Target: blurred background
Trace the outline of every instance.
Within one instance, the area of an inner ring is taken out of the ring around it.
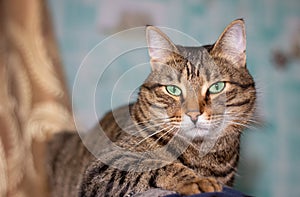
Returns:
[[[84,128],[89,128],[96,124],[92,113],[88,109],[92,101],[87,99],[88,92],[94,87],[92,78],[99,78],[96,71],[104,63],[103,59],[110,53],[121,47],[125,48],[132,43],[143,40],[143,36],[121,36],[115,45],[108,44],[93,55],[87,55],[95,46],[106,38],[120,31],[130,28],[144,26],[148,24],[176,29],[194,38],[201,44],[207,44],[214,43],[225,27],[233,20],[239,18],[244,18],[247,30],[247,64],[250,71],[256,80],[259,94],[258,109],[264,126],[251,129],[244,133],[238,177],[236,183],[236,188],[250,195],[257,196],[300,196],[300,190],[300,72],[300,0],[254,0],[250,1],[222,0],[207,0],[199,1],[193,0],[183,1],[175,0],[155,1],[137,0],[100,0],[52,0],[48,2],[56,35],[58,40],[69,90],[72,94],[73,85],[76,81],[76,74],[79,70],[86,77],[77,87],[76,91],[81,92],[73,100],[73,110],[80,120],[80,125]],[[140,63],[147,61],[148,57],[146,51],[142,51],[140,57],[134,56],[123,57],[122,61],[116,61],[109,74],[102,79],[103,91],[100,93],[95,92],[98,118],[111,108],[110,91],[116,79],[129,69],[136,58],[141,58]],[[150,70],[134,69],[134,79],[124,80],[125,85],[140,84]],[[83,70],[79,69],[84,59],[88,59],[89,69]],[[124,99],[116,100],[116,105],[124,104]]]

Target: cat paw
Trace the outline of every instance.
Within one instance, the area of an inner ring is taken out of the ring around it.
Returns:
[[[189,195],[202,193],[209,192],[215,192],[222,191],[222,185],[214,178],[201,178],[188,182],[186,182],[182,184],[179,184],[176,190],[176,192],[177,192],[183,195]]]

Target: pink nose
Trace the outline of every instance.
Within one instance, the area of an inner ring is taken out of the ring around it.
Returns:
[[[196,124],[197,121],[199,116],[201,115],[199,111],[191,111],[186,113],[190,118],[193,123]]]

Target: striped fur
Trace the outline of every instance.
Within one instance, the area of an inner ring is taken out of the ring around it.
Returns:
[[[149,52],[151,59],[152,71],[141,87],[137,101],[129,106],[129,115],[123,112],[126,108],[121,108],[107,114],[100,122],[101,126],[111,140],[118,146],[124,149],[145,154],[169,145],[165,154],[171,156],[179,155],[171,162],[150,159],[146,157],[142,159],[131,153],[122,154],[117,151],[108,151],[104,153],[108,161],[104,162],[100,159],[95,159],[80,143],[80,138],[76,136],[68,137],[57,137],[62,143],[50,143],[50,163],[54,163],[49,170],[55,196],[101,196],[130,196],[154,188],[160,188],[175,191],[182,194],[193,194],[203,192],[220,191],[224,185],[233,186],[234,178],[238,166],[241,132],[252,122],[256,97],[255,84],[246,67],[245,59],[244,24],[243,20],[236,20],[229,25],[214,45],[198,47],[184,47],[174,45],[159,29],[152,27],[148,27],[148,35]],[[225,82],[225,90],[213,95],[209,90],[210,86],[218,81]],[[169,85],[175,85],[181,89],[182,93],[176,96],[170,94],[165,87]],[[212,146],[204,152],[199,151],[209,142],[213,142]],[[82,154],[74,153],[74,149],[67,148],[67,146],[75,148]],[[112,166],[115,165],[123,166],[121,170]],[[242,41],[235,44],[231,42],[242,39]],[[122,117],[120,121],[116,121],[117,116]],[[175,141],[170,145],[171,138]],[[162,46],[155,47],[162,42]],[[81,161],[78,165],[75,161]],[[73,155],[73,159],[68,159]]]

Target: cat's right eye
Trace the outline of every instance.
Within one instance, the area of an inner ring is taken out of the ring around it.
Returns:
[[[214,84],[210,86],[209,90],[208,90],[210,94],[216,94],[222,92],[225,87],[225,82],[219,81],[221,82],[214,83]]]
[[[167,92],[172,95],[175,96],[180,96],[182,94],[182,90],[178,87],[174,85],[167,85],[166,88]]]

